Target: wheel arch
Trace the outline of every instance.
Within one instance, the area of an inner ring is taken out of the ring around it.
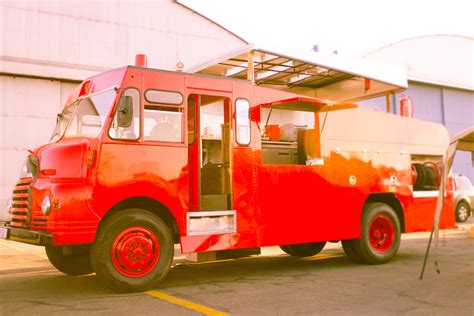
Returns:
[[[365,205],[368,203],[375,203],[377,202],[386,204],[393,208],[400,222],[401,230],[402,233],[406,232],[405,231],[405,219],[404,215],[403,208],[400,202],[397,198],[393,193],[373,193],[375,194],[370,194],[367,198],[364,204]]]
[[[162,219],[170,229],[173,237],[174,243],[179,243],[180,232],[179,227],[177,221],[175,217],[172,213],[165,205],[158,201],[154,199],[148,197],[142,196],[134,197],[123,200],[114,205],[104,216],[101,220],[99,224],[98,230],[100,229],[102,224],[109,218],[115,214],[127,209],[136,208],[145,210],[150,212],[156,215]]]
[[[459,197],[456,202],[456,207],[459,203],[464,202],[470,206],[471,208],[470,198],[467,196],[463,195]]]

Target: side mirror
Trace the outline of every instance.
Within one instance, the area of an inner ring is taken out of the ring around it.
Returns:
[[[119,128],[120,127],[130,127],[131,123],[132,123],[133,113],[133,100],[131,96],[121,96],[121,97],[118,103],[117,116],[117,120]]]

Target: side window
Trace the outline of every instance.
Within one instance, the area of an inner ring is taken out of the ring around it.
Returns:
[[[180,142],[182,142],[182,125],[183,115],[182,108],[174,107],[153,106],[147,105],[144,111],[144,133],[146,141]]]
[[[145,99],[150,103],[160,104],[173,105],[181,105],[183,102],[183,97],[180,92],[151,89],[148,89],[145,93]]]
[[[138,90],[134,88],[129,88],[124,90],[120,99],[119,99],[111,125],[109,129],[109,137],[113,139],[136,140],[140,137],[140,94]]]
[[[237,99],[235,105],[235,115],[236,137],[237,143],[241,145],[250,145],[250,105],[248,100],[244,99]]]

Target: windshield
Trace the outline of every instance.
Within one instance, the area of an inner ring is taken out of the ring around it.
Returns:
[[[110,89],[76,101],[68,107],[64,109],[62,113],[58,114],[56,127],[50,140],[50,143],[57,142],[64,134],[64,137],[85,137],[94,138],[98,136],[104,126],[107,115],[114,100],[116,95],[116,89]]]

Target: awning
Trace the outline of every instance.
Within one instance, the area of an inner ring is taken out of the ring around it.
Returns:
[[[451,143],[456,142],[456,148],[457,150],[466,151],[473,153],[474,153],[474,127],[465,130],[457,134],[452,138]]]
[[[188,68],[185,72],[190,72],[252,80],[255,84],[281,90],[309,96],[338,101],[353,101],[398,92],[407,88],[407,77],[406,70],[402,65],[381,64],[366,60],[313,52],[303,53],[277,53],[273,51],[254,47],[251,45],[215,58],[205,63]]]

